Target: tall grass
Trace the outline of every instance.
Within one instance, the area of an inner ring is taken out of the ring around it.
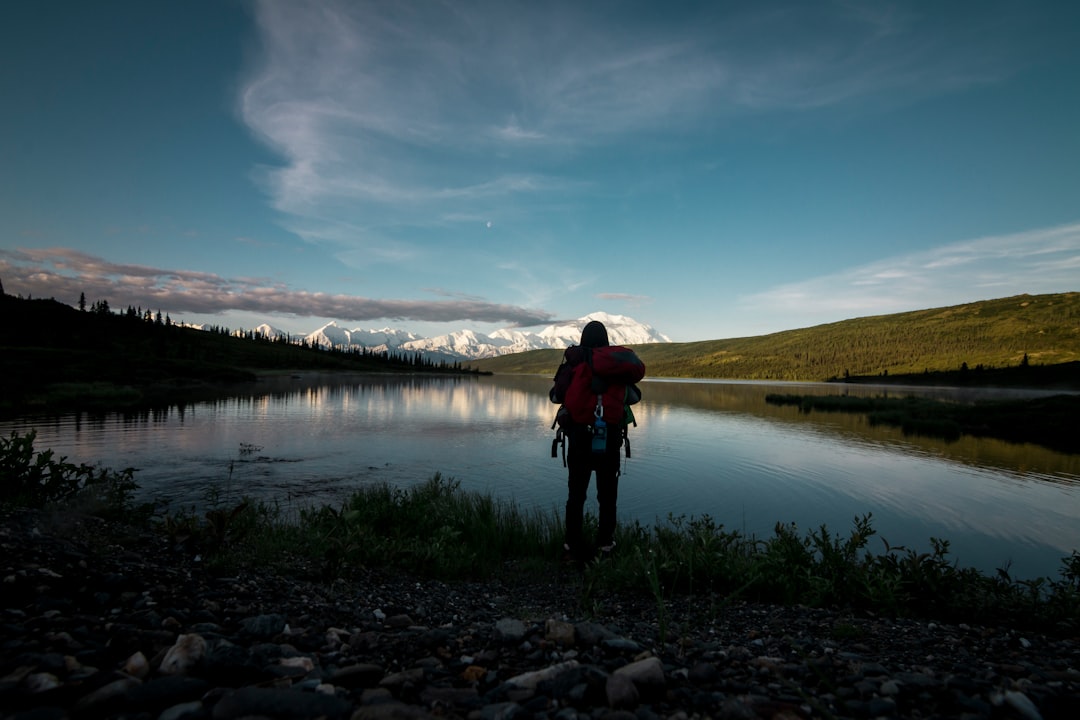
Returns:
[[[855,518],[848,535],[823,526],[803,532],[792,524],[777,524],[771,537],[761,538],[724,528],[710,517],[671,517],[650,527],[637,522],[620,525],[616,535],[617,551],[613,559],[589,563],[582,570],[560,566],[563,526],[559,511],[526,510],[483,493],[461,491],[457,481],[437,475],[409,489],[380,484],[359,490],[340,505],[291,508],[222,495],[205,514],[178,512],[157,519],[154,526],[219,570],[250,567],[335,581],[348,578],[362,568],[378,568],[449,580],[517,577],[528,582],[550,582],[557,567],[580,596],[580,606],[587,609],[608,596],[635,593],[656,602],[662,633],[666,633],[672,599],[690,597],[701,612],[714,612],[734,600],[867,610],[881,614],[1010,625],[1071,634],[1080,632],[1080,552],[1063,558],[1059,578],[1013,579],[1005,567],[990,576],[950,560],[948,540],[932,538],[930,552],[883,543],[882,553],[868,550],[875,533],[870,514]],[[33,435],[0,442],[0,503],[38,505],[78,500],[90,492],[111,517],[131,516],[132,473],[87,468],[32,450]],[[595,517],[586,516],[586,530],[595,532]]]
[[[486,577],[495,572],[508,560],[542,556],[552,548],[555,528],[551,518],[540,513],[523,511],[515,505],[496,502],[490,495],[460,492],[458,481],[444,479],[437,473],[430,481],[409,489],[379,485],[354,493],[339,509],[326,506],[301,512],[301,523],[309,529],[308,548],[331,561],[368,566],[383,565],[443,577]]]
[[[884,614],[970,622],[1003,623],[1072,632],[1080,631],[1080,553],[1064,558],[1059,579],[1014,580],[1005,567],[990,576],[950,560],[948,540],[930,538],[931,550],[922,552],[882,541],[885,551],[874,553],[868,547],[875,535],[870,514],[855,518],[850,533],[837,533],[823,525],[802,533],[794,524],[776,524],[772,537],[760,538],[724,528],[710,517],[670,517],[649,527],[638,522],[623,524],[616,533],[617,553],[613,559],[588,563],[581,572],[581,607],[590,608],[598,597],[631,592],[652,599],[666,628],[668,603],[676,597],[694,597],[696,606],[710,612],[734,600],[867,610]],[[340,505],[304,509],[291,519],[267,505],[250,505],[235,520],[246,529],[212,558],[224,565],[280,563],[285,569],[303,567],[329,580],[346,577],[357,568],[384,568],[449,580],[515,576],[526,581],[548,581],[559,562],[563,529],[559,512],[524,511],[512,503],[501,503],[487,494],[461,491],[457,482],[437,476],[408,490],[380,484],[358,491]],[[586,527],[595,527],[595,518],[589,517]]]
[[[511,561],[523,571],[538,570],[561,546],[562,521],[556,514],[523,510],[512,503],[501,503],[488,494],[461,492],[459,482],[436,474],[429,480],[409,489],[379,483],[357,491],[340,504],[283,509],[279,504],[245,500],[217,505],[201,519],[194,511],[174,514],[162,520],[164,529],[219,566],[279,564],[302,567],[325,578],[337,578],[356,568],[385,567],[438,578],[480,579],[493,576]]]

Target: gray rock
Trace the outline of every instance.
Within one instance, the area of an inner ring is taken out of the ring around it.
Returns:
[[[334,685],[349,689],[368,688],[375,688],[385,675],[383,668],[377,665],[366,663],[359,663],[340,668],[329,675],[328,681]]]
[[[631,653],[635,654],[642,651],[641,645],[634,641],[626,638],[618,637],[604,638],[600,644],[606,649],[613,651]]]
[[[601,624],[593,622],[581,622],[574,625],[576,636],[580,645],[589,647],[599,645],[603,640],[610,639],[617,639],[618,635]]]
[[[153,535],[131,545],[141,552],[101,551],[115,546],[94,527],[90,543],[65,535],[61,542],[11,525],[0,508],[0,557],[4,558],[0,639],[7,662],[0,662],[0,714],[32,720],[116,716],[185,720],[183,716],[375,718],[557,718],[561,720],[687,720],[699,717],[739,720],[761,717],[995,717],[1031,720],[1072,717],[1080,691],[1080,647],[1075,638],[1004,627],[964,627],[803,607],[766,606],[730,599],[718,613],[705,612],[699,599],[671,596],[664,609],[678,630],[678,644],[661,642],[656,603],[630,595],[606,598],[589,609],[591,621],[567,620],[582,612],[579,594],[561,578],[518,587],[508,576],[481,582],[425,583],[355,567],[331,584],[307,579],[312,573],[281,575],[248,571],[222,582],[185,557],[170,563]],[[181,633],[205,640],[204,654],[188,653],[181,674],[161,673],[160,666]],[[537,641],[539,626],[506,617],[500,607],[540,607],[544,640]],[[839,622],[858,626],[856,638],[833,636]],[[159,649],[148,668],[130,658]],[[147,678],[141,685],[117,674],[124,669]],[[91,697],[94,706],[82,712],[74,706],[79,697]],[[70,555],[65,548],[80,542],[87,550]],[[283,633],[285,617],[302,630]],[[48,568],[63,576],[63,583],[37,569]]]
[[[325,694],[284,689],[248,688],[241,688],[222,697],[213,708],[212,717],[216,720],[230,720],[237,718],[260,716],[271,718],[344,718],[349,716],[352,710],[351,704],[340,698]]]
[[[505,642],[510,643],[514,643],[519,642],[524,639],[527,629],[525,625],[522,621],[511,618],[502,618],[495,624],[496,635]]]
[[[204,704],[200,701],[196,700],[171,706],[160,713],[157,720],[181,720],[188,716],[197,716],[202,717],[204,712]]]
[[[506,681],[506,685],[513,687],[533,690],[542,682],[552,681],[560,675],[565,673],[574,671],[580,665],[576,660],[570,660],[537,670],[524,673],[513,677]]]
[[[76,709],[82,712],[100,712],[102,707],[119,703],[120,698],[126,696],[129,691],[141,683],[138,679],[127,677],[122,677],[95,690],[80,698],[76,704]]]
[[[487,705],[480,709],[478,715],[481,720],[513,720],[516,718],[524,718],[527,714],[518,702],[503,702],[494,704]]]
[[[573,624],[563,621],[555,619],[548,619],[545,624],[545,639],[564,647],[573,647],[575,643],[575,628]]]
[[[422,682],[424,678],[424,671],[420,668],[413,668],[386,676],[380,680],[379,685],[383,687],[392,688],[399,688],[406,685],[410,685],[414,686]]]
[[[245,618],[240,622],[242,635],[260,639],[270,639],[284,631],[287,620],[284,615],[274,613]]]
[[[687,677],[690,682],[696,685],[706,685],[715,682],[720,674],[719,670],[715,664],[710,662],[698,662],[690,669]]]
[[[722,720],[756,720],[759,716],[752,705],[739,698],[726,698],[723,703],[720,710],[719,717]]]
[[[872,662],[864,662],[860,664],[860,670],[863,675],[872,677],[879,676],[885,676],[889,674],[889,670],[880,663]]]
[[[613,674],[628,677],[638,688],[662,688],[666,682],[662,663],[659,658],[649,657],[618,668]]]
[[[480,704],[480,697],[476,689],[471,687],[465,688],[443,687],[425,687],[420,694],[421,700],[430,707],[437,703],[446,706],[472,707]]]
[[[876,697],[867,701],[866,705],[866,709],[869,716],[873,718],[895,716],[897,708],[895,701],[890,698]]]
[[[621,674],[617,672],[608,677],[605,686],[608,705],[613,708],[620,708],[624,709],[636,707],[640,700],[640,692],[629,674]]]
[[[351,715],[351,720],[431,720],[436,717],[421,708],[398,702],[387,702],[379,704],[365,706],[358,709]]]
[[[128,706],[133,710],[150,712],[161,711],[172,706],[198,700],[211,688],[210,683],[203,679],[185,676],[162,676],[133,687],[128,691],[126,699]]]
[[[1025,693],[1011,690],[1004,693],[1004,704],[1013,709],[1022,717],[1026,720],[1042,720],[1042,716],[1038,709],[1029,697]]]
[[[207,642],[203,637],[197,634],[184,634],[179,636],[174,644],[166,653],[160,665],[160,672],[167,674],[187,674],[196,664],[202,660],[207,648]]]

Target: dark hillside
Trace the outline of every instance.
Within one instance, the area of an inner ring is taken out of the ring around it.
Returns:
[[[1009,368],[1055,366],[1080,361],[1080,292],[1013,297],[942,308],[855,319],[755,337],[682,343],[639,345],[635,349],[647,366],[649,377],[667,377],[821,381],[849,378],[931,374],[962,370],[981,371]],[[560,361],[561,351],[547,350],[472,362],[476,368],[499,373],[553,373]],[[1066,374],[1066,382],[1077,383],[1075,364]]]
[[[178,326],[159,318],[147,319],[134,312],[118,314],[102,309],[82,311],[53,300],[30,300],[0,294],[0,351],[4,359],[0,382],[0,411],[11,413],[37,409],[116,407],[205,397],[219,392],[222,385],[254,381],[257,372],[334,371],[357,373],[414,372],[460,372],[459,368],[424,363],[416,358],[372,353],[332,351],[253,336],[239,337],[226,330],[208,331]]]

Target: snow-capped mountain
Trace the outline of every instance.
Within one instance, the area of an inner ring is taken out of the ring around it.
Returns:
[[[596,312],[565,324],[548,326],[536,334],[541,339],[545,347],[561,349],[579,342],[582,330],[587,323],[593,320],[597,320],[603,323],[607,330],[610,343],[618,345],[628,345],[664,342],[671,342],[670,338],[656,331],[650,326],[623,315],[614,315],[603,312]]]
[[[407,331],[388,328],[377,330],[367,330],[359,329],[349,330],[342,328],[335,322],[331,322],[303,338],[310,344],[324,347],[353,348],[365,348],[375,350],[396,349],[406,343],[420,339],[417,335]]]
[[[387,328],[379,330],[345,329],[332,322],[304,337],[309,344],[330,347],[418,352],[427,357],[452,361],[482,358],[546,348],[562,349],[579,342],[583,326],[593,319],[605,323],[611,344],[627,345],[667,342],[672,340],[651,327],[626,316],[596,312],[573,321],[547,327],[536,333],[502,328],[488,335],[471,330],[463,330],[432,338],[424,338],[407,331]],[[285,333],[263,324],[255,331],[272,336]]]
[[[254,328],[252,332],[256,335],[259,335],[271,339],[283,337],[290,339],[294,338],[289,333],[266,323],[264,323]]]

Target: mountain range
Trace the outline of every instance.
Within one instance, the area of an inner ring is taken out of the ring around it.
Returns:
[[[304,340],[310,345],[331,348],[362,348],[378,352],[390,351],[415,353],[420,352],[426,359],[451,361],[487,358],[539,349],[563,349],[579,342],[583,327],[591,320],[598,320],[606,326],[611,344],[634,345],[671,342],[670,338],[647,325],[626,316],[595,312],[578,319],[548,326],[535,333],[509,329],[500,329],[489,335],[467,329],[431,338],[422,337],[406,330],[387,328],[376,330],[355,329],[349,330],[331,322],[304,336],[293,335],[267,324],[258,325],[252,332],[268,337],[287,337],[292,341]]]

